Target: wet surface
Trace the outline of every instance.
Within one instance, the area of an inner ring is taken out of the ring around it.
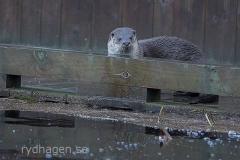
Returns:
[[[21,86],[23,87],[39,89],[43,90],[43,89],[47,90],[58,91],[64,92],[75,93],[76,91],[76,83],[75,81],[65,80],[60,80],[45,78],[40,78],[32,77],[22,76],[21,79]]]
[[[1,159],[25,159],[29,158],[34,159],[185,159],[240,159],[240,135],[232,130],[227,133],[194,131],[183,129],[175,130],[168,128],[159,129],[158,127],[147,127],[128,123],[125,121],[121,122],[115,119],[101,120],[86,119],[67,115],[38,112],[10,110],[0,111],[0,155]]]

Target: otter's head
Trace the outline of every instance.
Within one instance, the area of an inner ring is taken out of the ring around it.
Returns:
[[[118,28],[116,29],[110,33],[108,43],[108,56],[121,57],[130,57],[135,58],[134,54],[138,53],[138,44],[136,36],[136,31],[130,28]]]

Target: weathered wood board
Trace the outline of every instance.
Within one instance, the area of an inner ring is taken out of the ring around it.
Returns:
[[[3,43],[14,44],[18,44],[20,43],[21,27],[21,3],[23,3],[19,0],[1,0],[0,3],[0,42]]]
[[[20,46],[12,47],[6,45],[0,46],[0,73],[29,76],[72,80],[105,84],[110,84],[126,86],[133,86],[150,88],[172,90],[195,92],[221,95],[224,96],[239,96],[240,92],[240,68],[231,66],[199,64],[183,62],[167,61],[156,59],[139,60],[116,57],[111,57],[89,54],[84,54],[79,52],[58,50],[52,50],[41,48],[25,48]]]
[[[0,74],[0,91],[1,91],[6,88],[6,78],[4,74]]]
[[[214,0],[206,0],[206,20],[204,50],[206,54],[209,61],[211,61],[226,64],[234,64],[235,58],[236,33],[236,29],[237,23],[236,19],[237,11],[237,1],[235,0],[218,0],[217,2]]]
[[[92,42],[91,47],[93,52],[103,53],[107,54],[107,43],[109,36],[110,32],[117,28],[121,27],[122,11],[122,1],[116,0],[97,0],[93,1],[93,5],[92,34],[91,38]]]
[[[21,0],[0,0],[0,43],[50,47],[56,48],[76,50],[86,52],[106,53],[107,47],[106,43],[110,32],[117,27],[130,27],[136,30],[138,39],[144,39],[163,35],[180,37],[186,39],[202,48],[207,57],[208,61],[212,63],[240,65],[240,24],[240,12],[239,10],[240,0],[202,0],[108,0]]]
[[[40,39],[41,21],[41,11],[42,1],[40,0],[33,0],[35,1],[29,0],[23,0],[22,3],[22,8],[21,27],[21,44],[28,45],[36,46],[40,46]]]
[[[173,34],[173,28],[174,22],[173,24],[174,16],[174,0],[169,0],[165,1],[159,0],[154,0],[154,18],[153,35],[154,37],[159,36],[172,36]]]
[[[195,44],[201,48],[202,49],[203,49],[204,39],[204,28],[205,8],[205,0],[184,0],[178,1],[180,0],[175,0],[174,3],[174,18],[173,35],[179,37],[179,38],[183,38]]]
[[[66,0],[62,0],[61,29],[61,48],[66,49],[71,49],[85,51],[89,51],[90,47],[91,31],[92,23],[91,25],[92,19],[92,1],[90,0],[84,0],[86,1],[80,0],[70,0],[72,1]]]
[[[60,46],[60,42],[61,34],[60,30],[61,22],[61,1],[57,0],[42,0],[42,6],[41,31],[41,46],[51,47],[55,48],[59,48]]]
[[[218,109],[226,110],[231,111],[240,111],[240,98],[238,97],[224,96],[226,97],[220,96],[219,99],[218,105],[219,103]]]
[[[153,37],[153,26],[154,0],[131,0],[123,0],[123,6],[122,25],[126,27],[126,26],[135,29],[137,32],[137,37],[140,39],[150,38]]]
[[[7,97],[11,96],[10,95],[10,92],[6,90],[6,75],[4,74],[0,74],[0,98]]]
[[[77,83],[77,89],[76,94],[82,96],[93,96],[110,97],[130,99],[145,100],[147,95],[147,90],[146,88],[131,86],[116,85],[95,83],[79,81]]]
[[[240,0],[238,0],[238,4],[237,17],[237,32],[236,37],[237,35],[236,40],[236,54],[235,63],[236,65],[240,65]]]

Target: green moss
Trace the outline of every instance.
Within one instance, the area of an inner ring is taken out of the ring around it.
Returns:
[[[12,98],[20,100],[23,100],[29,102],[37,102],[37,98],[36,98],[29,96],[23,96],[15,95],[17,96],[13,96]]]

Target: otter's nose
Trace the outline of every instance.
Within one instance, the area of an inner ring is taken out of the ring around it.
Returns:
[[[125,46],[129,46],[130,44],[130,42],[128,41],[124,41],[123,44]]]

